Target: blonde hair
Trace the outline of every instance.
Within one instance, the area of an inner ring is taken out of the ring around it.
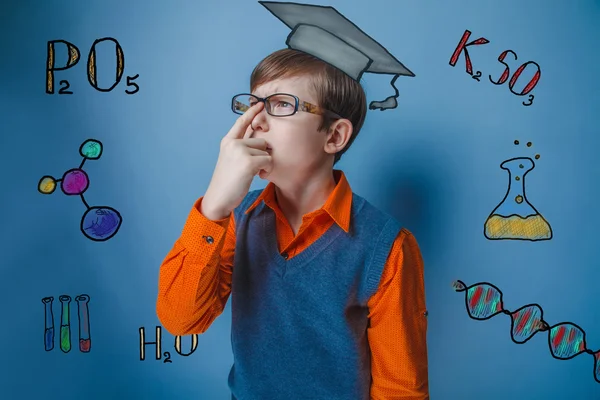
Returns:
[[[366,95],[362,85],[340,70],[321,60],[307,53],[291,49],[281,49],[265,57],[254,69],[251,75],[250,82],[251,91],[255,90],[258,86],[277,79],[307,75],[311,77],[312,87],[317,99],[318,106],[334,112],[340,116],[349,120],[353,126],[353,132],[346,146],[342,150],[335,154],[334,165],[338,162],[341,157],[350,147],[360,131],[365,119],[367,110]],[[335,120],[333,117],[324,116],[319,129],[327,131]]]

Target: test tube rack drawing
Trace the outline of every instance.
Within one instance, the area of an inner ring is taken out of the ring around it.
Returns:
[[[538,332],[548,332],[548,343],[551,355],[556,359],[563,360],[569,360],[583,353],[591,354],[594,358],[593,378],[600,384],[600,350],[594,352],[587,348],[586,335],[582,328],[572,322],[563,322],[550,326],[543,318],[543,310],[539,304],[528,304],[512,312],[504,309],[503,302],[503,295],[499,288],[490,283],[482,282],[469,286],[457,279],[452,285],[456,292],[465,292],[465,303],[470,318],[477,320],[487,320],[499,314],[505,314],[511,316],[511,338],[515,344],[522,344],[528,341]]]
[[[79,195],[87,210],[84,213],[81,219],[80,226],[81,232],[89,239],[95,241],[105,241],[113,237],[118,231],[122,223],[122,218],[120,214],[116,209],[106,206],[96,206],[90,207],[84,197],[84,193],[88,189],[90,182],[88,175],[83,169],[86,160],[97,160],[102,156],[103,146],[100,141],[93,139],[88,139],[81,144],[79,152],[83,159],[78,168],[73,168],[66,171],[60,180],[48,175],[42,177],[38,184],[38,192],[48,195],[53,193],[59,182],[62,191],[65,195],[74,196]]]
[[[89,307],[90,295],[82,294],[75,297],[78,308],[79,348],[80,352],[87,353],[91,351],[90,321],[89,318]],[[60,295],[59,299],[61,306],[60,343],[60,348],[64,353],[68,353],[71,349],[71,335],[70,312],[71,297],[67,295]],[[54,349],[55,333],[53,307],[54,297],[51,296],[42,298],[42,303],[44,304],[45,320],[44,339],[45,351],[50,351]]]

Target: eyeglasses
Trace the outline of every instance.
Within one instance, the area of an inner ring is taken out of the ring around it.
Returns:
[[[307,102],[302,101],[296,96],[284,93],[276,93],[266,97],[262,98],[246,93],[236,95],[232,99],[232,111],[237,114],[243,115],[247,110],[258,102],[264,102],[266,111],[270,115],[277,117],[284,117],[293,115],[299,111],[320,115],[329,115],[337,119],[341,119],[342,117],[333,112]]]

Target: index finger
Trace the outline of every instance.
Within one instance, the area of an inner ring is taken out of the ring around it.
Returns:
[[[264,106],[262,102],[258,102],[246,111],[237,119],[232,128],[226,136],[237,139],[241,139],[244,135],[253,118],[262,110]]]
[[[250,135],[254,132],[251,122],[247,127],[244,134],[242,138],[245,139],[250,137]]]

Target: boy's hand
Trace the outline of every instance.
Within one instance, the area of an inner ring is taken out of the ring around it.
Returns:
[[[250,126],[253,119],[264,107],[263,102],[258,102],[239,117],[231,129],[221,141],[220,152],[211,181],[201,204],[201,211],[204,216],[212,220],[222,219],[228,216],[232,210],[238,206],[248,192],[253,178],[263,169],[267,175],[271,172],[272,162],[271,155],[266,151],[267,145],[265,139],[249,137],[252,132]]]

